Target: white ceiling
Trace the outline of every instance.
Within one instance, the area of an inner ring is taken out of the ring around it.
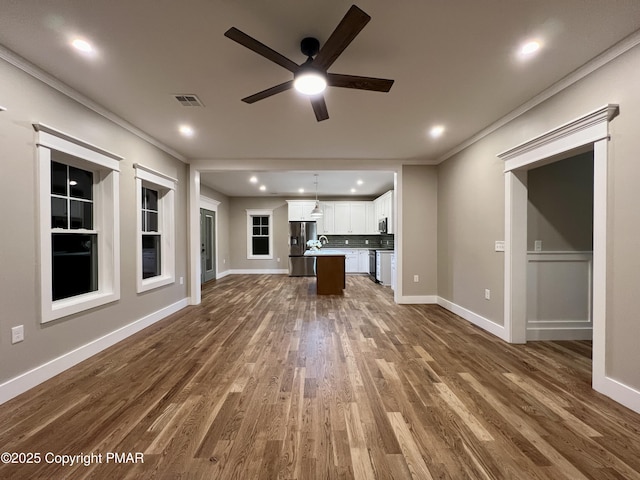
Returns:
[[[307,99],[290,90],[248,106],[239,99],[290,79],[291,73],[223,36],[233,25],[299,64],[305,60],[298,47],[304,36],[316,36],[322,45],[349,8],[351,2],[298,0],[177,0],[0,0],[0,44],[130,123],[189,160],[295,159],[320,165],[318,159],[360,160],[374,168],[377,161],[400,158],[423,162],[434,161],[640,28],[640,0],[405,0],[401,2],[362,0],[356,4],[373,18],[328,71],[396,80],[389,94],[330,87],[325,96],[330,118],[318,124]],[[539,54],[525,63],[514,53],[522,42],[535,36],[545,44]],[[69,40],[76,35],[92,41],[98,51],[94,58],[86,58],[69,48]],[[180,107],[172,94],[194,93],[206,104],[204,108]],[[447,127],[443,137],[434,141],[425,132],[436,123]],[[183,138],[176,129],[184,122],[196,129],[193,138]],[[0,105],[10,108],[12,92],[0,92]],[[238,186],[247,173],[239,173]]]

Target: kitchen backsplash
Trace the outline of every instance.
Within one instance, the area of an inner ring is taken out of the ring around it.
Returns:
[[[378,235],[325,235],[329,241],[323,248],[385,248],[394,249],[394,234],[380,234]],[[344,243],[348,240],[348,244]]]

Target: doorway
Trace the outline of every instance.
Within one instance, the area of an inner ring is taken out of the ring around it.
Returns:
[[[607,190],[609,123],[619,112],[618,105],[608,104],[498,155],[505,163],[505,309],[503,338],[511,343],[526,343],[526,299],[527,205],[527,179],[526,170],[547,164],[563,158],[589,150],[593,150],[594,173],[593,248],[592,320],[593,330],[592,388],[615,399],[620,398],[620,390],[613,379],[606,376],[607,320]]]
[[[200,210],[200,232],[201,254],[201,285],[216,278],[215,243],[215,212],[202,208]]]
[[[593,212],[594,179],[593,174],[593,149],[583,153],[527,170],[528,207],[527,212],[527,274],[526,279],[527,301],[527,321],[526,340],[592,340],[591,300],[592,296]]]

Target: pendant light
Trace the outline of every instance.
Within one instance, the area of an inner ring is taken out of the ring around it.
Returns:
[[[313,218],[321,218],[323,215],[323,213],[319,206],[318,197],[318,174],[315,174],[316,197],[316,201],[314,209],[311,211],[310,216]]]

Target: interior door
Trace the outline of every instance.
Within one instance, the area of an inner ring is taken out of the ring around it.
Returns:
[[[200,209],[200,221],[201,243],[201,284],[216,278],[215,247],[215,212],[204,209]]]

